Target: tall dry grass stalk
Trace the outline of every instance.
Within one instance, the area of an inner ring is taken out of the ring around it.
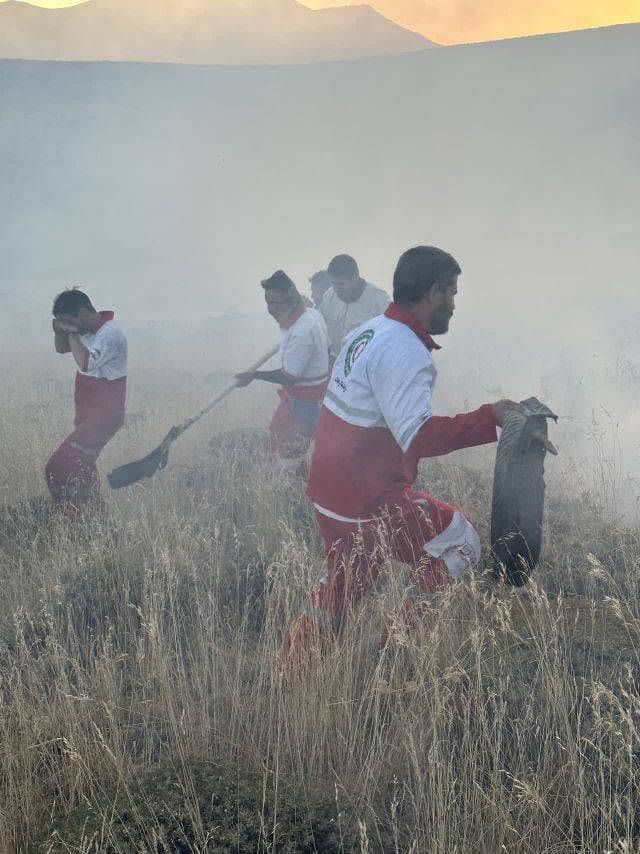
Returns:
[[[45,851],[122,851],[116,830],[124,802],[138,831],[138,851],[163,851],[169,844],[163,824],[151,820],[133,790],[150,769],[172,766],[192,831],[183,851],[225,851],[199,809],[196,758],[251,772],[264,781],[264,799],[256,801],[254,818],[263,850],[281,851],[278,805],[293,790],[299,810],[312,812],[319,798],[334,804],[337,835],[345,850],[411,852],[628,852],[640,850],[640,579],[638,535],[607,523],[586,499],[550,498],[547,545],[536,580],[523,592],[510,591],[480,572],[431,600],[419,632],[398,631],[386,650],[379,646],[381,627],[405,594],[406,576],[391,563],[381,586],[349,621],[336,647],[299,682],[284,683],[272,668],[283,630],[323,567],[312,517],[301,491],[283,487],[248,443],[221,440],[209,449],[200,434],[176,450],[171,468],[151,484],[111,497],[110,513],[78,525],[27,506],[2,516],[0,534],[0,852]],[[435,462],[422,475],[435,493],[462,505],[486,533],[490,501],[487,477]],[[102,467],[149,449],[169,415],[130,428],[109,450]],[[61,819],[80,805],[93,817],[91,834],[60,842]],[[27,484],[36,485],[47,448],[35,440],[38,424],[26,436],[36,453],[25,459]],[[19,495],[12,461],[3,485],[5,501]],[[247,413],[229,411],[226,424],[248,423]],[[42,415],[42,436],[63,420]],[[6,428],[6,455],[17,445],[16,435]]]

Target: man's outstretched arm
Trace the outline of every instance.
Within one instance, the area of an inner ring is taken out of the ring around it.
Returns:
[[[257,371],[241,373],[236,375],[236,379],[238,387],[244,387],[254,380],[259,380],[284,386],[294,385],[297,379],[280,369],[268,371]]]
[[[474,411],[452,417],[432,416],[419,430],[409,448],[408,453],[419,458],[441,456],[454,451],[491,443],[497,440],[497,427],[501,427],[507,412],[514,409],[522,410],[521,404],[508,400],[503,400],[493,404],[486,404]]]

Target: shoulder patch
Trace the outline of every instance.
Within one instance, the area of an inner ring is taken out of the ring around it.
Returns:
[[[373,329],[366,329],[357,336],[350,344],[345,357],[344,373],[347,377],[352,369],[355,362],[372,339],[375,333]]]

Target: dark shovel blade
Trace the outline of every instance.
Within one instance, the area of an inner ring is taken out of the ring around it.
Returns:
[[[167,464],[168,448],[165,442],[141,460],[135,461],[117,468],[112,471],[108,476],[108,481],[112,489],[120,489],[152,477]]]

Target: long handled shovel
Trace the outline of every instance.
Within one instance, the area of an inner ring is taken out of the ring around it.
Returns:
[[[152,477],[167,466],[170,447],[183,433],[213,409],[237,388],[237,382],[230,385],[200,411],[170,429],[160,445],[144,458],[116,468],[108,476],[108,480],[112,489],[120,489]],[[257,370],[277,353],[279,348],[275,347],[249,368],[249,372]]]

